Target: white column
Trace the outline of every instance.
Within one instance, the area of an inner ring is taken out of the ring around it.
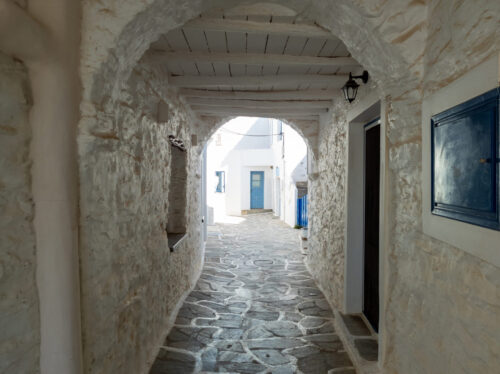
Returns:
[[[80,324],[79,265],[78,254],[78,193],[77,189],[78,169],[76,158],[76,130],[79,117],[79,101],[80,87],[78,73],[80,34],[80,2],[61,0],[30,0],[29,13],[48,30],[53,39],[49,58],[33,63],[28,62],[34,102],[30,115],[33,130],[32,147],[33,164],[32,171],[32,183],[35,206],[35,221],[37,264],[37,283],[40,301],[41,344],[40,351],[40,365],[42,374],[56,373],[77,374],[82,372],[82,356]]]

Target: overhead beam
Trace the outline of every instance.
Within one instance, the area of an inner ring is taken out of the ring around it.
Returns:
[[[248,111],[230,112],[196,112],[201,118],[206,117],[235,117],[239,116],[256,117],[272,118],[283,119],[290,119],[308,121],[319,121],[319,115],[295,114],[272,113],[268,114],[257,111]]]
[[[332,100],[338,93],[338,91],[328,90],[297,90],[275,91],[225,91],[203,90],[183,88],[179,90],[179,94],[187,98],[191,97],[202,98],[214,98],[232,100],[302,100]]]
[[[149,53],[145,56],[146,61],[153,63],[180,62],[198,62],[221,63],[255,65],[277,65],[300,66],[331,67],[351,66],[356,67],[360,66],[358,62],[352,57],[327,57],[301,56],[277,54],[249,53],[218,53],[181,51],[177,52],[162,52],[158,51]]]
[[[202,120],[206,120],[208,118],[212,118],[231,117],[244,116],[253,117],[276,118],[276,119],[293,120],[294,123],[300,123],[298,122],[313,124],[317,124],[319,120],[319,116],[315,115],[271,115],[249,114],[242,113],[236,114],[227,114],[205,113],[197,113]]]
[[[318,109],[324,109],[329,107],[333,102],[327,100],[317,101],[269,101],[247,100],[231,100],[204,98],[190,98],[186,101],[191,105],[198,105],[214,107],[234,107],[256,109],[279,109],[283,110],[299,108]]]
[[[306,74],[304,75],[275,75],[253,76],[236,76],[232,77],[220,76],[170,76],[168,80],[170,85],[181,87],[227,87],[250,86],[278,86],[281,84],[294,85],[316,83],[335,86],[341,88],[348,79],[348,75],[320,75]]]
[[[191,108],[193,111],[201,113],[224,114],[234,114],[249,113],[261,115],[274,115],[278,116],[299,115],[317,115],[328,112],[328,109],[324,108],[288,108],[282,109],[264,108],[260,108],[230,107],[217,107],[202,105],[192,105]]]
[[[329,31],[316,25],[308,24],[297,24],[274,22],[264,22],[241,20],[214,18],[197,18],[185,24],[182,28],[197,29],[207,31],[240,32],[250,34],[265,34],[287,36],[294,36],[310,38],[339,39]]]
[[[286,16],[290,17],[298,15],[295,11],[287,7],[278,4],[268,3],[262,2],[264,3],[259,3],[247,5],[247,4],[237,6],[231,9],[222,11],[227,16],[239,16],[243,15],[248,16],[279,16],[281,17]]]

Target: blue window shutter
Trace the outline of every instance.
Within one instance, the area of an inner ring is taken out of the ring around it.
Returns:
[[[219,193],[225,192],[225,172],[223,171],[216,171],[215,173],[218,179],[218,182],[216,188],[216,192],[221,192]]]
[[[499,115],[500,87],[431,117],[431,194],[432,204],[430,208],[432,214],[473,224],[493,229],[500,230],[500,180],[499,176],[500,148],[500,126]]]

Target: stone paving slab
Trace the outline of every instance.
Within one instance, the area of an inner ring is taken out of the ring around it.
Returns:
[[[247,216],[245,221],[237,225],[219,225],[211,228],[206,247],[205,264],[200,279],[180,310],[174,325],[149,374],[218,373],[274,373],[278,374],[297,373],[301,374],[343,373],[356,374],[355,369],[334,328],[334,314],[303,263],[297,231],[289,227],[269,214]]]

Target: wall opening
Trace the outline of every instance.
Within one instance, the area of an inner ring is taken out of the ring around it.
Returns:
[[[187,162],[186,151],[180,147],[175,145],[172,139],[170,148],[171,154],[171,168],[169,189],[168,196],[168,212],[166,229],[168,240],[168,244],[171,251],[175,250],[186,234],[186,210],[187,172]]]
[[[212,225],[216,222],[222,223],[240,221],[241,217],[249,214],[266,212],[273,213],[291,227],[296,226],[298,189],[307,191],[308,175],[308,157],[312,156],[305,138],[291,126],[278,119],[255,117],[237,117],[218,127],[207,142],[207,202],[209,215],[208,224]]]

